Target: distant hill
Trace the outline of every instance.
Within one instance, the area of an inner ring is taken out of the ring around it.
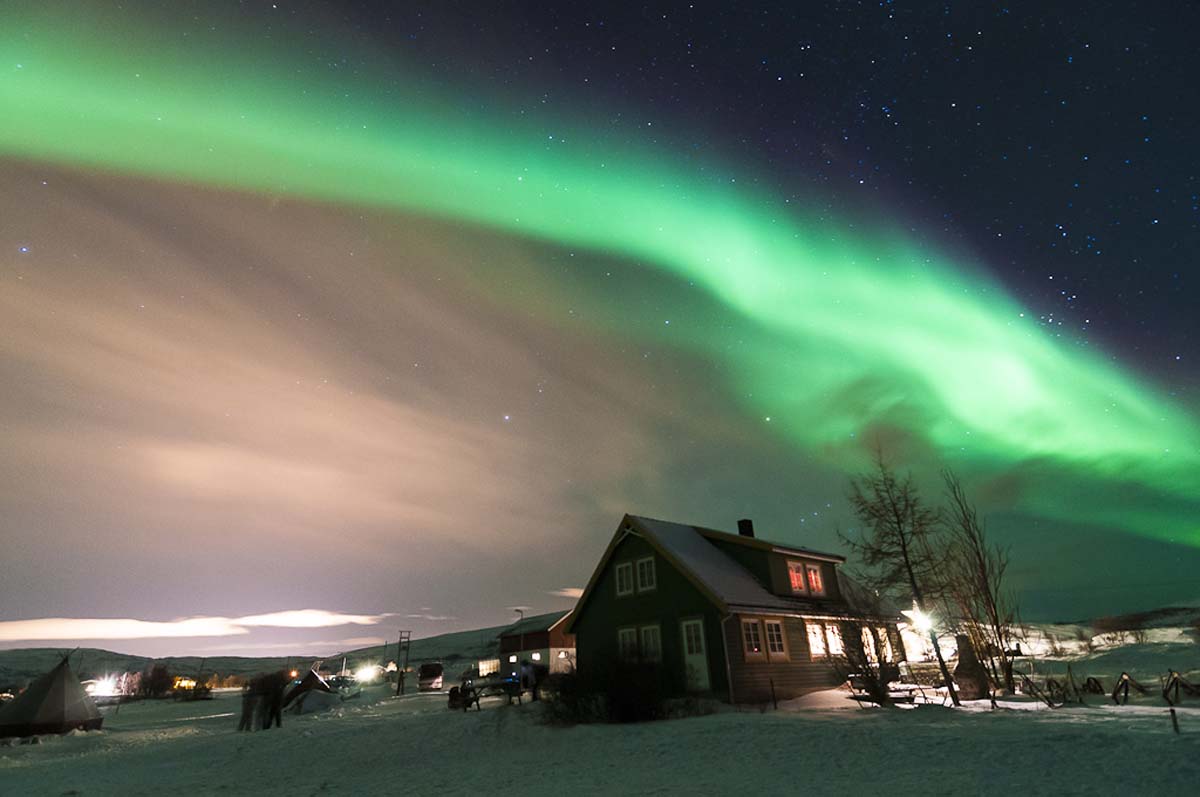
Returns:
[[[262,657],[217,656],[211,657],[192,656],[155,658],[125,654],[97,648],[81,648],[72,654],[72,664],[82,679],[94,678],[109,673],[143,671],[153,662],[164,662],[172,673],[187,674],[197,672],[202,665],[206,673],[216,672],[221,675],[247,675],[286,667],[305,667],[319,659],[332,663],[346,657],[349,670],[365,663],[385,663],[396,658],[396,642],[388,644],[346,651],[323,657],[300,653],[288,656]],[[450,633],[412,640],[408,663],[414,667],[425,661],[443,661],[452,673],[479,659],[496,656],[497,637],[506,626]],[[59,647],[0,650],[0,687],[19,686],[52,668],[69,649]]]
[[[1196,627],[1200,622],[1200,607],[1190,606],[1172,606],[1146,611],[1081,620],[1065,621],[1072,624],[1090,625],[1098,630],[1113,631],[1122,631],[1149,628],[1178,627]]]

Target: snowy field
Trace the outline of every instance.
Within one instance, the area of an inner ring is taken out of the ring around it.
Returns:
[[[841,692],[819,693],[772,712],[726,710],[709,716],[634,725],[546,726],[536,704],[506,706],[499,700],[485,701],[483,712],[450,712],[441,694],[390,697],[380,690],[324,714],[285,717],[283,729],[237,734],[237,694],[192,704],[163,701],[127,704],[107,717],[104,731],[45,738],[41,744],[0,747],[0,795],[277,794],[281,795],[466,794],[729,794],[747,790],[760,794],[864,794],[878,790],[902,794],[1194,794],[1200,782],[1200,700],[1179,711],[1180,734],[1174,734],[1166,709],[1152,701],[1120,708],[1105,704],[1050,710],[1022,701],[995,712],[977,705],[958,712],[932,705],[902,710],[860,709]]]

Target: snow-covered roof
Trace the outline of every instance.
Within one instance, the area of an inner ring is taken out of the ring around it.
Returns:
[[[728,538],[728,542],[743,542],[737,536],[706,528],[638,516],[630,515],[626,518],[634,530],[641,533],[713,599],[730,611],[772,611],[820,615],[842,612],[843,607],[803,598],[777,595],[771,592],[744,567],[722,551],[710,540],[714,537]],[[801,554],[810,553],[825,559],[842,560],[839,556],[786,546],[786,550]],[[844,594],[847,609],[863,611],[849,602],[849,595]],[[757,540],[764,548],[785,547]],[[844,579],[839,572],[839,582]]]
[[[506,636],[540,632],[549,630],[566,616],[570,611],[558,611],[544,614],[525,617],[512,625],[505,628],[500,632],[499,636]]]

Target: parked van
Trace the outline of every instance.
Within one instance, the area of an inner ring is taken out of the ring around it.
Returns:
[[[428,662],[421,665],[418,670],[418,683],[420,691],[438,691],[443,690],[444,668],[441,662]]]

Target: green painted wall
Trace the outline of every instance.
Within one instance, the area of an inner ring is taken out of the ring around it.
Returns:
[[[601,671],[618,660],[617,629],[621,627],[660,624],[663,653],[662,665],[670,688],[676,695],[686,692],[681,621],[692,618],[703,618],[712,692],[722,696],[727,695],[727,682],[719,614],[711,602],[681,573],[676,570],[642,538],[629,534],[617,547],[585,604],[578,607],[575,625],[578,665],[581,673]],[[654,590],[621,597],[616,596],[615,568],[618,563],[633,561],[651,555],[655,557],[657,585]]]

